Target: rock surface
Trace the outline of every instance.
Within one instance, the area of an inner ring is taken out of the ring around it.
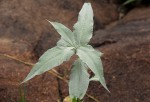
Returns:
[[[7,54],[19,59],[23,60],[28,62],[35,63],[39,57],[44,52],[48,49],[54,46],[60,37],[59,35],[46,20],[46,19],[63,23],[65,25],[70,28],[72,28],[73,24],[76,22],[79,10],[80,10],[85,0],[78,1],[74,0],[27,0],[23,1],[17,0],[0,0],[0,54]],[[21,63],[2,56],[0,56],[0,102],[9,102],[7,101],[16,102],[19,97],[19,84],[25,77],[30,70],[32,66],[28,66]],[[60,87],[58,79],[48,73],[46,73],[33,79],[26,85],[27,90],[27,94],[26,96],[27,102],[56,102],[59,98],[61,94],[59,91],[59,87]],[[100,28],[118,18],[117,10],[117,6],[114,4],[110,4],[109,1],[105,2],[102,0],[97,0],[94,2],[93,0],[89,0],[94,7],[96,27],[94,28],[96,29]],[[68,66],[67,64],[63,66]]]
[[[105,30],[100,30],[96,32],[95,31],[95,35],[91,41],[91,44],[96,47],[101,51],[104,53],[103,60],[103,62],[105,70],[105,75],[107,83],[107,85],[111,92],[111,94],[110,94],[100,87],[97,82],[92,82],[89,88],[89,93],[92,93],[103,102],[105,101],[118,102],[149,102],[150,100],[148,97],[150,94],[150,74],[149,76],[150,68],[150,31],[149,29],[150,25],[149,12],[148,14],[149,10],[148,8],[143,9],[143,7],[140,11],[140,13],[138,9],[133,10],[134,15],[134,17],[132,13],[130,13],[122,20],[120,20],[117,24],[112,26]],[[148,15],[143,18],[143,11],[144,13]],[[126,20],[127,17],[132,20]],[[91,102],[93,101],[89,100],[87,101]],[[138,14],[137,17],[135,14]],[[147,13],[144,11],[148,11]]]
[[[95,97],[102,102],[149,102],[150,100],[148,96],[150,95],[150,76],[149,74],[150,70],[149,65],[150,67],[150,28],[149,30],[150,24],[149,13],[149,8],[141,8],[140,13],[138,8],[137,10],[137,8],[130,12],[135,12],[136,16],[129,12],[123,19],[116,22],[112,24],[106,26],[106,29],[101,29],[95,32],[95,33],[90,43],[91,44],[97,49],[104,53],[104,55],[102,58],[107,85],[109,89],[112,93],[110,94],[101,86],[99,82],[91,82],[88,91],[88,93]],[[67,85],[63,83],[65,82],[60,81],[61,85],[61,87],[60,87],[63,98],[68,94]],[[65,70],[63,69],[59,71],[67,78],[70,71],[70,69],[65,68]],[[86,96],[84,100],[86,101],[84,102],[95,102]],[[145,14],[143,18],[143,12],[145,12],[146,16]]]
[[[101,86],[99,82],[91,82],[88,91],[88,93],[94,96],[99,100],[102,102],[149,102],[150,100],[148,96],[150,95],[150,76],[149,74],[150,70],[149,65],[150,67],[150,28],[149,30],[150,24],[149,13],[149,8],[142,8],[139,13],[139,8],[138,10],[137,8],[130,12],[134,12],[139,16],[132,16],[133,14],[132,13],[128,13],[125,18],[113,24],[108,25],[105,29],[101,29],[95,32],[95,33],[90,43],[91,44],[97,49],[104,53],[104,55],[102,58],[107,85],[109,89],[112,93],[110,94]],[[63,85],[63,81],[61,84],[61,88],[63,95],[64,95],[68,94],[68,90],[63,90],[68,86]],[[66,70],[61,70],[61,71],[64,75],[69,74],[69,68],[66,72]],[[95,102],[86,96],[85,99],[86,102]],[[147,17],[145,14],[143,18],[143,13],[142,11],[143,9],[146,15],[146,10],[147,12]],[[66,78],[68,77],[67,75]]]
[[[23,82],[24,76],[28,74],[30,70],[30,66],[25,65],[16,61],[8,59],[4,57],[0,57],[0,66],[1,64],[0,71],[0,101],[3,102],[14,102],[18,101],[20,97],[19,90],[19,85],[22,80]],[[58,89],[58,85],[56,77],[52,76],[51,75],[47,73],[47,74],[42,75],[35,78],[31,81],[26,84],[25,83],[27,93],[26,94],[26,101],[29,102],[36,102],[34,101],[41,102],[46,102],[50,101],[53,102],[57,100],[55,99],[59,99]]]
[[[91,82],[88,91],[88,93],[92,95],[102,102],[108,102],[106,101],[117,102],[149,102],[150,88],[150,77],[149,73],[150,59],[150,32],[149,28],[150,24],[149,14],[149,8],[138,8],[134,9],[127,14],[122,20],[110,23],[118,19],[117,5],[112,3],[113,0],[87,0],[91,2],[94,10],[95,18],[95,28],[96,32],[90,43],[96,48],[104,53],[104,55],[102,58],[104,66],[105,75],[108,87],[112,93],[110,94],[105,90],[101,86],[98,82]],[[62,23],[68,27],[72,29],[73,24],[76,22],[79,10],[80,10],[82,5],[86,0],[79,0],[81,1],[73,0],[27,0],[23,1],[15,0],[8,1],[4,0],[0,0],[0,54],[8,54],[25,61],[35,63],[41,54],[49,48],[53,47],[56,43],[60,37],[54,29],[45,19],[53,21],[57,21]],[[61,100],[68,95],[68,86],[67,84],[48,73],[43,74],[34,78],[26,84],[27,92],[26,96],[27,102],[56,102],[60,99]],[[19,97],[19,93],[18,88],[20,83],[30,71],[31,67],[17,61],[12,60],[8,58],[0,56],[0,102],[9,102],[7,101],[16,102]],[[70,63],[72,63],[75,58],[73,58],[69,63],[65,63],[59,67],[58,71],[62,74],[62,76],[68,79],[70,67],[71,67]],[[95,102],[87,97],[85,97],[85,102]]]

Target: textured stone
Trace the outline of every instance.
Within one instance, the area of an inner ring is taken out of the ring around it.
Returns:
[[[80,1],[74,0],[26,0],[22,1],[18,0],[0,0],[0,53],[7,54],[11,55],[19,59],[29,62],[35,63],[40,56],[48,49],[56,45],[56,43],[60,37],[60,36],[54,29],[46,20],[47,19],[51,21],[56,21],[62,23],[71,29],[73,25],[77,20],[78,14],[83,4],[87,0],[78,0]],[[0,56],[0,101],[3,102],[11,101],[12,102],[16,102],[19,97],[19,90],[18,92],[19,84],[25,77],[29,72],[32,66],[27,66],[16,61],[11,60],[5,57]],[[68,94],[68,87],[67,85],[48,73],[43,74],[34,78],[26,84],[27,93],[26,98],[28,102],[54,102],[58,100],[67,96]],[[117,5],[111,2],[111,0],[89,0],[92,4],[95,16],[95,30],[98,30],[100,28],[104,28],[106,24],[108,24],[113,21],[118,19]],[[72,62],[75,58],[73,58],[69,63],[65,63],[58,68],[63,67],[59,71],[68,79],[70,67]],[[64,70],[65,67],[68,70]]]
[[[4,57],[0,57],[0,84],[0,101],[3,102],[12,101],[10,102],[15,102],[20,99],[19,86],[21,85],[19,85],[23,80],[25,77],[29,72],[31,68],[31,67],[10,59]],[[29,102],[50,102],[48,101],[52,102],[57,101],[59,97],[58,90],[58,86],[57,79],[53,76],[48,73],[44,74],[35,78],[34,78],[26,84],[25,83],[27,93],[26,94],[26,100]]]
[[[139,13],[131,14],[130,13],[122,20],[121,20],[111,27],[107,29],[103,30],[100,30],[95,33],[95,35],[91,41],[91,44],[105,54],[102,58],[102,59],[104,66],[105,75],[107,84],[108,87],[111,92],[111,94],[110,94],[96,82],[91,83],[88,92],[90,93],[101,101],[104,102],[104,101],[119,102],[134,102],[132,101],[139,102],[146,102],[150,101],[148,97],[150,93],[150,78],[149,80],[150,75],[149,74],[150,70],[149,65],[150,67],[150,29],[149,31],[150,22],[149,15],[148,15],[143,18],[143,14],[141,10],[148,11],[147,14],[148,14],[149,10],[145,8],[140,10]],[[87,102],[91,102],[93,101],[88,98],[86,98]],[[131,17],[130,20],[126,20],[126,17]]]

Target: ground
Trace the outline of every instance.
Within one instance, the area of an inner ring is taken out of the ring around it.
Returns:
[[[91,95],[96,98],[100,102],[150,102],[149,95],[150,97],[150,29],[149,31],[150,23],[150,7],[141,7],[135,8],[130,11],[121,19],[119,19],[118,5],[112,0],[94,0],[89,0],[92,4],[95,16],[94,18],[95,22],[94,31],[94,35],[90,43],[93,46],[98,50],[104,53],[102,59],[106,81],[109,89],[112,93],[109,93],[101,86],[99,82],[91,82],[87,93]],[[28,0],[20,2],[19,0],[14,0],[8,1],[4,0],[0,0],[0,56],[0,102],[17,102],[19,98],[19,86],[20,82],[24,79],[29,72],[32,66],[45,51],[50,48],[54,46],[60,37],[54,29],[45,19],[48,19],[52,21],[57,21],[63,23],[71,29],[74,23],[76,22],[78,13],[81,7],[85,0],[78,1],[74,0],[70,1],[71,0]],[[68,94],[68,84],[51,73],[48,72],[36,77],[31,80],[25,85],[27,90],[26,94],[26,98],[27,102],[58,102],[58,100],[62,101]],[[62,65],[56,68],[60,75],[67,80],[69,75],[71,64],[75,58],[73,57],[70,62],[66,62]],[[87,96],[85,96],[84,101],[87,102],[96,102]],[[18,61],[21,60],[29,63],[25,63]],[[7,54],[8,56],[2,54]]]

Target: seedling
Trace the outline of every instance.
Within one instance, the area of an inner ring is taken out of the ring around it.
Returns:
[[[58,66],[64,62],[64,61],[68,61],[72,55],[76,54],[79,58],[75,61],[72,67],[69,83],[69,94],[72,99],[73,102],[76,102],[83,98],[87,90],[90,81],[93,80],[100,81],[100,82],[105,89],[108,90],[106,86],[105,80],[104,77],[102,64],[100,58],[100,56],[103,54],[94,49],[91,45],[87,45],[90,40],[92,36],[93,30],[93,11],[90,3],[85,3],[80,11],[77,23],[74,26],[74,30],[73,32],[69,29],[60,23],[54,22],[49,21],[61,36],[61,39],[57,42],[57,46],[50,49],[45,52],[39,59],[39,60],[34,66],[30,72],[24,80],[23,83],[29,80],[37,75],[39,75],[53,68],[54,67]],[[95,76],[91,78],[89,78],[90,76],[87,70],[89,68],[94,72]]]

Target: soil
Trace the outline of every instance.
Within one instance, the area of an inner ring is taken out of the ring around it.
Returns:
[[[143,7],[135,8],[126,14],[123,19],[119,19],[119,14],[117,10],[118,6],[113,0],[87,0],[91,2],[94,10],[95,18],[94,35],[90,43],[93,46],[98,50],[104,53],[104,55],[102,58],[107,85],[111,93],[109,93],[101,86],[99,82],[91,81],[87,93],[91,95],[97,99],[101,102],[150,102],[150,42],[150,12],[150,7]],[[62,23],[72,29],[73,24],[76,22],[78,13],[81,7],[86,0],[76,1],[78,0],[24,0],[26,1],[14,0],[8,1],[4,0],[0,0],[0,55],[5,54],[9,55],[14,57],[0,56],[0,102],[19,102],[19,89],[20,83],[26,76],[29,72],[32,67],[26,63],[21,62],[14,59],[19,59],[29,63],[33,63],[37,62],[38,58],[48,49],[54,46],[60,37],[59,35],[45,19],[53,21],[57,21]],[[68,96],[68,84],[63,81],[50,73],[47,72],[43,74],[34,78],[25,84],[26,90],[26,98],[27,102],[58,102],[58,100],[62,102],[65,97]],[[55,69],[60,73],[62,77],[68,79],[70,71],[71,64],[75,58],[73,57],[70,62],[66,62],[62,65]],[[84,98],[84,102],[96,102],[86,96]]]

